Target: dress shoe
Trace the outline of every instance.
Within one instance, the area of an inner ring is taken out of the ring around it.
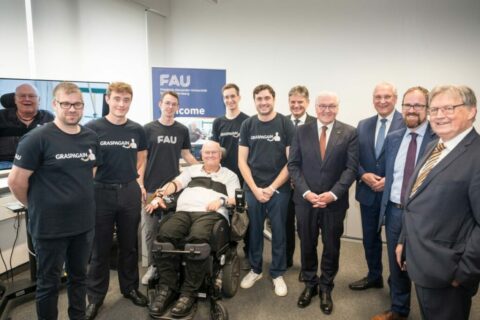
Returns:
[[[152,317],[160,316],[164,314],[168,308],[176,298],[174,291],[166,286],[162,285],[159,289],[157,295],[154,300],[150,302],[149,307],[149,312]]]
[[[184,317],[190,314],[192,308],[195,304],[195,298],[187,295],[181,295],[180,297],[174,305],[171,311],[172,316],[177,317]]]
[[[93,320],[96,316],[100,307],[102,306],[103,302],[99,302],[101,303],[89,303],[86,309],[86,314],[85,319],[88,320]]]
[[[297,306],[300,308],[304,308],[308,306],[311,302],[312,298],[318,294],[318,291],[317,286],[313,286],[315,287],[306,287],[299,297],[297,302]]]
[[[408,318],[404,316],[402,316],[396,312],[395,312],[388,310],[371,318],[371,320],[405,320]]]
[[[333,301],[331,297],[331,294],[328,292],[321,291],[320,294],[320,308],[323,313],[327,315],[331,314],[331,313],[333,309]]]
[[[349,288],[352,290],[365,290],[371,288],[383,288],[384,286],[383,282],[383,278],[380,278],[374,281],[370,280],[366,277],[362,279],[349,284]]]
[[[142,294],[141,292],[136,289],[132,289],[131,291],[126,294],[124,294],[124,297],[132,301],[135,305],[144,307],[147,306],[148,302],[148,301],[147,297]]]

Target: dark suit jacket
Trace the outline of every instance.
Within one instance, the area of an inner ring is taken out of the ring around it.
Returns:
[[[361,180],[361,176],[366,173],[370,172],[383,177],[385,173],[384,162],[384,148],[382,151],[378,159],[376,159],[375,152],[375,132],[378,115],[362,120],[358,123],[357,131],[359,139],[359,164],[356,189],[356,200],[365,205],[371,206],[374,202],[376,194],[370,187]],[[392,132],[405,127],[405,125],[401,113],[395,110],[393,118],[388,133]]]
[[[307,112],[305,122],[304,124],[307,124],[311,122],[316,121],[317,118],[312,116],[310,116]],[[291,121],[291,114],[286,115],[285,117]]]
[[[461,283],[478,285],[480,276],[480,137],[474,128],[451,152],[434,167],[416,193],[406,201],[403,219],[402,235],[399,241],[406,240],[405,244],[407,268],[409,275],[414,282],[424,287],[435,288],[449,287],[454,278]],[[420,169],[423,165],[435,146],[433,141],[427,148],[425,155],[417,166],[407,189],[408,195]]]
[[[333,192],[338,198],[338,200],[330,204],[326,210],[339,211],[348,209],[348,189],[354,181],[356,176],[358,165],[358,143],[356,129],[339,121],[335,121],[327,144],[324,162],[321,158],[318,133],[317,120],[299,127],[296,132],[291,146],[288,167],[289,172],[295,186],[294,196],[293,199],[296,204],[310,204],[302,196],[308,189],[317,194],[329,191]]]
[[[387,135],[384,145],[385,155],[385,186],[382,198],[379,223],[379,231],[381,228],[387,205],[390,199],[391,189],[393,182],[393,177],[395,161],[407,128],[403,128]],[[439,139],[432,130],[430,124],[428,123],[417,158],[417,163],[421,160],[427,146],[431,141]]]

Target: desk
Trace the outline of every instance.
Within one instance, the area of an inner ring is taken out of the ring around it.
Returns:
[[[26,227],[24,214],[20,213],[19,221],[17,221],[17,214],[5,207],[6,204],[16,202],[16,200],[11,193],[0,194],[0,249],[1,247],[3,257],[7,265],[7,268],[10,269],[10,257],[14,240],[17,233],[16,226],[18,229],[18,238],[16,242],[12,259],[12,263],[11,267],[14,268],[29,261],[28,252]],[[0,274],[6,272],[3,262],[0,261]]]

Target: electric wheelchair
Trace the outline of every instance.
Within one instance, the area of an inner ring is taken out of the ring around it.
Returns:
[[[160,242],[155,240],[152,251],[155,265],[157,265],[159,260],[163,255],[181,255],[182,266],[177,274],[180,284],[183,280],[185,266],[192,260],[200,260],[207,259],[208,268],[202,286],[197,294],[197,298],[205,299],[209,302],[210,312],[210,319],[215,320],[228,320],[228,312],[221,301],[223,297],[233,297],[236,293],[239,287],[240,267],[240,260],[237,254],[237,241],[232,234],[230,225],[224,217],[215,223],[211,234],[209,243],[194,244],[186,243],[183,250],[175,248],[173,244],[168,242]],[[245,213],[246,208],[245,204],[244,191],[238,188],[235,193],[236,205],[228,207],[230,221],[232,221],[232,215],[236,212]],[[173,317],[170,311],[171,306],[162,315],[155,312],[149,307],[150,318],[167,320],[176,319],[191,319],[195,316],[197,303],[196,303],[190,314],[182,318]],[[159,292],[159,281],[160,275],[157,268],[155,275],[149,280],[148,287],[148,295],[150,303],[154,301]],[[173,198],[163,198],[167,201],[168,213],[162,221],[170,215],[175,214],[175,203]]]

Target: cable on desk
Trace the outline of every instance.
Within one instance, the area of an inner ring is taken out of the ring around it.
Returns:
[[[2,261],[5,268],[5,272],[7,277],[6,281],[7,280],[9,279],[9,269],[8,271],[7,265],[4,259],[1,248],[0,249],[0,256]]]
[[[9,261],[11,275],[12,283],[14,279],[14,274],[12,265],[12,261],[15,247],[18,239],[20,226],[20,213],[18,210],[16,213],[16,218],[13,226],[16,231],[15,236],[14,242],[13,243]]]

